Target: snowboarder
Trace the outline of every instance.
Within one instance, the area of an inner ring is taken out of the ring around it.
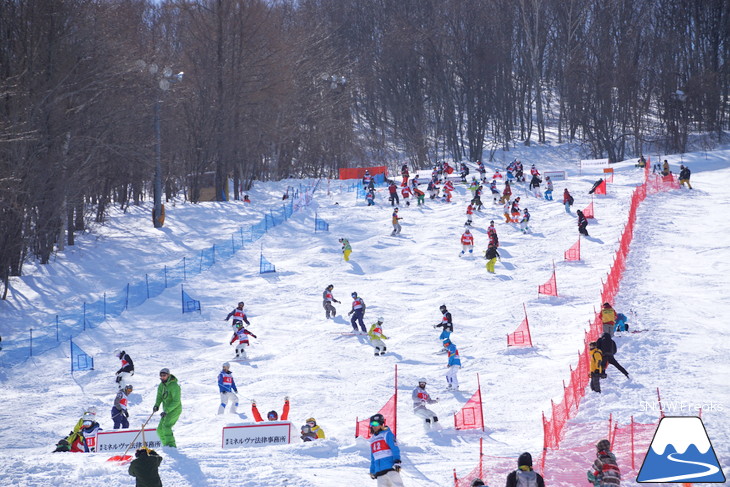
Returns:
[[[613,336],[615,324],[617,318],[617,314],[612,306],[607,302],[605,302],[602,307],[600,314],[603,327],[603,333],[608,333]]]
[[[130,464],[128,471],[129,475],[135,477],[137,487],[162,487],[162,483],[160,478],[158,470],[163,458],[154,450],[144,447],[138,449],[135,454],[135,459]]]
[[[601,350],[597,346],[596,342],[590,342],[589,346],[590,366],[590,386],[592,391],[600,393],[601,392],[600,379],[603,372],[602,361],[603,359]]]
[[[602,365],[603,371],[602,378],[606,378],[606,370],[608,364],[613,364],[620,372],[624,374],[627,379],[629,378],[629,373],[619,364],[615,358],[615,355],[617,351],[617,347],[615,342],[609,333],[605,332],[597,341],[597,347],[601,350],[603,359],[602,360]]]
[[[401,194],[403,199],[406,204],[406,206],[410,206],[410,197],[412,194],[412,192],[409,186],[403,186],[401,190]]]
[[[444,184],[443,189],[447,204],[448,203],[450,203],[452,198],[452,193],[454,189],[453,183],[451,181],[447,180]]]
[[[496,179],[493,179],[490,183],[489,188],[493,197],[493,203],[496,204],[498,200],[500,194],[497,188],[497,184]]]
[[[290,407],[289,397],[286,395],[281,417],[280,419],[277,412],[273,410],[267,413],[267,421],[287,421]],[[252,414],[256,422],[264,422],[258,410],[255,399],[252,402]]]
[[[397,235],[401,233],[401,226],[398,220],[402,220],[403,218],[398,216],[398,211],[399,211],[398,207],[395,207],[392,216],[393,232],[392,230],[391,236],[393,236]]]
[[[550,176],[546,176],[545,178],[546,184],[546,188],[547,188],[544,194],[545,199],[549,201],[553,200],[552,194],[554,189],[554,186]]]
[[[469,174],[469,170],[468,166],[464,163],[461,163],[460,168],[460,174],[462,182],[466,183],[466,178]]]
[[[352,308],[348,313],[348,315],[352,315],[351,324],[355,333],[359,332],[358,331],[357,324],[359,323],[361,329],[363,334],[367,332],[366,331],[365,325],[363,320],[366,307],[363,299],[358,296],[357,292],[353,292],[351,295],[353,299]]]
[[[368,332],[371,343],[375,348],[374,356],[384,355],[386,351],[386,347],[383,341],[389,339],[383,334],[382,325],[385,318],[379,317],[376,323],[372,324]]]
[[[403,164],[401,171],[402,181],[401,186],[407,186],[408,181],[409,177],[409,171],[408,166],[407,164]]]
[[[454,390],[458,391],[459,389],[457,374],[461,367],[461,363],[458,350],[455,344],[449,340],[448,340],[443,343],[447,350],[447,354],[448,359],[446,376],[447,386],[447,390]]]
[[[518,459],[518,469],[507,475],[506,487],[519,487],[523,486],[536,487],[545,487],[544,479],[541,475],[535,472],[532,467],[532,458],[530,452],[523,452]]]
[[[229,411],[233,414],[237,414],[238,401],[237,388],[235,381],[230,370],[230,363],[225,361],[222,365],[222,369],[218,376],[218,384],[221,401],[218,411],[219,415],[224,413],[227,405],[232,405]]]
[[[235,350],[235,357],[238,358],[247,359],[245,347],[250,346],[248,336],[258,337],[256,335],[249,331],[244,327],[243,323],[238,323],[231,339],[229,343],[231,346],[237,339],[238,343]]]
[[[315,418],[311,417],[306,420],[306,425],[310,428],[311,432],[315,434],[315,439],[325,439],[325,433],[323,429],[318,425]]]
[[[157,395],[153,409],[153,413],[158,411],[161,404],[163,408],[160,421],[157,427],[157,433],[162,445],[165,446],[176,447],[175,439],[172,430],[182,411],[181,398],[181,390],[177,378],[171,374],[168,368],[163,368],[160,372],[160,383],[157,390]]]
[[[473,221],[472,219],[474,212],[474,208],[472,204],[473,203],[469,203],[466,210],[467,220],[465,224],[467,226],[471,226]]]
[[[523,234],[525,234],[530,230],[529,226],[530,216],[529,212],[527,208],[524,208],[523,213],[522,219],[520,221],[520,227]]]
[[[398,189],[395,183],[395,181],[391,181],[388,187],[389,193],[389,199],[391,203],[391,206],[396,206],[394,205],[399,204]]]
[[[587,219],[581,210],[577,210],[577,215],[578,219],[577,221],[579,232],[580,235],[589,236],[589,235],[586,228],[588,223]]]
[[[435,426],[438,421],[438,418],[435,412],[427,408],[426,405],[437,403],[439,399],[432,399],[426,389],[427,380],[421,377],[418,381],[418,386],[412,391],[413,408],[414,414],[420,417],[424,420],[424,427],[426,431],[430,430],[432,426]]]
[[[489,240],[489,244],[493,244],[495,247],[499,247],[499,241],[494,221],[492,220],[491,219],[489,227],[487,229],[487,233]]]
[[[679,182],[682,187],[686,184],[689,189],[693,189],[690,183],[691,171],[687,166],[681,165],[680,164]]]
[[[128,408],[128,404],[129,396],[133,390],[133,386],[131,384],[127,384],[117,392],[111,412],[111,416],[114,423],[113,429],[118,429],[120,428],[125,429],[129,428],[129,423],[128,419],[129,415]]]
[[[241,301],[234,310],[229,313],[223,321],[228,321],[233,316],[232,327],[236,330],[237,325],[244,323],[249,326],[251,326],[244,311],[244,307],[245,303]]]
[[[573,204],[574,202],[574,198],[570,194],[567,188],[564,189],[563,200],[563,205],[564,203],[566,213],[570,213],[570,208]]]
[[[374,189],[368,189],[366,195],[367,206],[374,206],[374,198],[375,194],[374,193]]]
[[[116,382],[118,385],[118,389],[122,390],[121,389],[124,385],[128,383],[130,377],[134,375],[134,365],[132,360],[130,356],[123,350],[118,349],[113,352],[115,356],[120,359],[121,363],[121,367],[115,372],[116,378]]]
[[[487,259],[486,268],[489,273],[495,273],[495,269],[494,267],[498,259],[501,260],[496,246],[490,243],[485,253],[485,259]]]
[[[323,306],[326,312],[326,319],[333,318],[336,316],[336,310],[332,304],[333,303],[342,303],[333,297],[332,291],[334,286],[330,283],[323,292]]]
[[[425,204],[425,193],[417,187],[414,186],[414,187],[413,191],[416,196],[417,200],[417,205],[420,206]],[[415,181],[415,177],[414,180],[412,181]]]
[[[519,221],[520,215],[520,210],[519,205],[520,201],[520,197],[516,197],[512,202],[510,209],[511,217],[511,221],[515,223]]]
[[[442,313],[442,318],[440,323],[434,325],[434,328],[441,328],[448,331],[453,333],[453,328],[452,315],[447,309],[446,305],[442,304],[439,309]]]
[[[385,424],[385,419],[382,414],[376,414],[370,417],[370,431],[372,435],[370,439],[371,452],[370,477],[377,480],[378,487],[403,487],[404,485],[400,476],[401,463],[400,456],[400,450],[395,436],[392,432]]]
[[[469,254],[473,254],[474,240],[473,236],[468,228],[464,232],[464,233],[461,237],[462,250],[459,256],[462,257],[468,249]]]
[[[610,450],[610,443],[607,439],[603,439],[596,444],[597,451],[596,456],[597,457],[588,473],[588,480],[593,483],[595,487],[608,487],[619,486],[621,482],[621,474],[615,456]]]
[[[342,248],[341,249],[343,253],[343,256],[345,261],[349,261],[349,257],[352,252],[352,249],[348,239],[344,238],[340,238],[338,241],[342,244]]]

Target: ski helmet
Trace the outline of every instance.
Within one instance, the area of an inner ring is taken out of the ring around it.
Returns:
[[[267,413],[267,419],[270,421],[274,421],[278,420],[278,414],[277,412],[272,410]]]
[[[119,357],[122,355],[123,351],[122,351],[119,349],[115,349],[113,352],[114,356]]]
[[[382,317],[378,317],[377,319],[378,323],[382,323],[384,322],[384,318]]]
[[[442,311],[445,311],[447,308],[445,304],[443,304],[438,308]]]
[[[426,378],[419,378],[418,381],[419,384],[427,384],[427,382]]]
[[[311,417],[307,419],[306,422],[309,426],[316,426],[316,422],[315,418]]]
[[[84,411],[84,415],[89,415],[96,416],[97,412],[97,411],[96,407],[90,406],[92,407],[87,408],[85,412]]]
[[[222,365],[223,368],[230,368],[230,363],[228,362],[224,362]]]
[[[246,304],[242,301],[238,303],[238,306],[242,307]]]
[[[383,425],[387,422],[386,421],[383,415],[379,413],[377,413],[369,418],[371,427],[375,425],[372,423],[376,423],[378,425]]]
[[[354,298],[357,298],[358,294],[357,296],[357,292],[352,292],[351,296]]]
[[[123,390],[131,390],[129,391],[133,390],[133,386],[130,384],[126,384],[123,388]]]

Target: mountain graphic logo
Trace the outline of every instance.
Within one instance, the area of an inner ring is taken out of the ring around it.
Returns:
[[[691,482],[712,483],[724,483],[726,479],[720,466],[715,453],[701,419],[697,417],[663,417],[660,422],[655,433],[637,478],[638,483],[687,483]]]

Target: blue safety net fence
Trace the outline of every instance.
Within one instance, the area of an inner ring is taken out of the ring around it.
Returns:
[[[229,259],[248,244],[255,242],[265,235],[269,230],[285,222],[297,211],[310,203],[319,185],[319,181],[313,186],[305,186],[301,184],[278,209],[270,209],[259,222],[247,227],[242,227],[227,238],[213,241],[211,246],[202,250],[196,256],[186,256],[176,263],[148,272],[115,292],[105,292],[101,298],[92,302],[84,302],[77,308],[55,314],[50,312],[51,320],[36,328],[29,328],[27,336],[3,336],[3,347],[0,353],[0,367],[10,367],[22,362],[29,357],[42,354],[88,329],[97,327],[109,317],[118,317],[127,309],[137,307],[149,299],[159,296],[165,289],[178,285],[210,268],[218,262]]]

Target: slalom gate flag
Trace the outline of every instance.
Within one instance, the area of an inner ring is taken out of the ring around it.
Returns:
[[[192,298],[186,293],[181,284],[182,300],[182,314],[196,311],[201,312],[201,305],[200,301]]]
[[[318,231],[329,231],[329,223],[322,219],[317,217],[315,217],[315,232]]]
[[[260,274],[267,273],[276,272],[276,270],[275,266],[271,263],[261,254],[260,257]]]
[[[596,188],[594,192],[594,194],[600,194],[605,195],[606,193],[606,189],[607,185],[606,180],[603,180]]]
[[[70,337],[71,361],[71,371],[79,371],[94,370],[94,362],[93,358],[84,352],[78,345],[74,344]]]
[[[567,250],[564,254],[564,260],[569,261],[579,261],[581,257],[580,256],[580,237],[577,242]]]
[[[526,316],[521,323],[515,331],[507,336],[507,346],[528,347],[532,347],[531,337],[529,327],[528,319]]]
[[[558,296],[557,289],[555,270],[554,269],[551,278],[544,284],[539,286],[538,290],[538,294],[553,296]]]
[[[378,412],[384,416],[386,420],[386,425],[388,425],[395,436],[396,433],[395,420],[396,419],[397,397],[395,393]],[[357,421],[355,437],[362,437],[367,439],[372,436],[370,432],[369,418],[363,420]]]
[[[593,200],[583,211],[585,218],[589,218],[593,219],[595,218],[594,213],[594,205]]]
[[[480,389],[478,389],[469,400],[454,417],[455,429],[459,430],[476,429],[480,429],[484,432],[483,408]]]

